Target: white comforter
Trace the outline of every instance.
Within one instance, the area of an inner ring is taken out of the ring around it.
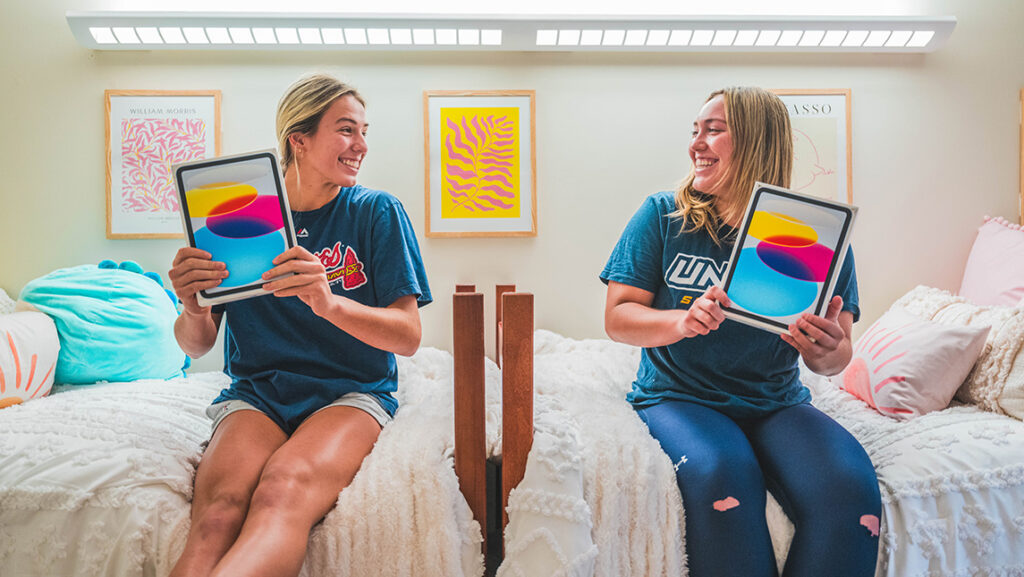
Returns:
[[[499,573],[517,576],[685,576],[684,515],[671,463],[624,399],[637,370],[639,349],[602,340],[571,340],[545,330],[535,335],[537,411],[537,434],[523,483],[510,497],[509,553]],[[1024,423],[972,407],[955,407],[902,423],[881,415],[819,376],[804,372],[805,381],[814,395],[814,404],[837,419],[861,441],[876,467],[884,500],[878,577],[1024,577]],[[794,529],[777,504],[769,498],[768,519],[781,567]],[[577,538],[556,541],[543,534],[552,525]],[[544,464],[559,452],[558,462],[579,464],[557,470]],[[589,517],[579,515],[581,505],[592,513]],[[592,535],[592,544],[580,536]]]
[[[0,410],[0,573],[5,577],[133,577],[166,575],[183,547],[188,528],[193,475],[200,456],[200,444],[208,438],[210,422],[203,411],[228,380],[222,373],[206,373],[168,381],[143,381],[63,388],[47,397]],[[410,359],[400,359],[399,413],[383,433],[350,486],[340,494],[336,508],[314,529],[302,575],[475,577],[483,574],[480,530],[459,490],[453,467],[452,357],[447,352],[425,348]],[[487,418],[489,451],[496,452],[500,397],[494,387],[498,379],[497,367],[488,362]]]

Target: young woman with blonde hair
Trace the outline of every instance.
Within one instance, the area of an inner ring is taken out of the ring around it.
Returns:
[[[817,374],[838,374],[851,359],[851,328],[859,313],[853,255],[848,252],[832,299],[824,316],[803,315],[781,337],[725,318],[720,305],[730,305],[727,295],[715,284],[729,260],[736,233],[756,181],[788,187],[793,160],[792,133],[786,108],[776,96],[762,89],[741,87],[713,92],[695,119],[689,153],[693,167],[678,191],[650,195],[626,227],[600,278],[608,284],[605,317],[606,332],[615,340],[643,347],[637,378],[628,398],[675,465],[686,514],[686,549],[691,577],[765,577],[778,575],[765,515],[766,487],[776,497],[797,528],[783,573],[787,577],[873,577],[878,549],[877,527],[881,506],[876,474],[864,450],[844,428],[809,404],[810,394],[799,380],[798,357]]]
[[[196,472],[190,531],[183,554],[171,573],[172,577],[239,576],[295,576],[300,572],[311,528],[334,506],[339,494],[350,482],[398,405],[392,394],[398,386],[395,354],[412,355],[422,338],[418,308],[432,301],[413,228],[400,202],[389,194],[356,185],[356,177],[368,150],[364,100],[354,89],[325,74],[300,79],[285,93],[278,106],[277,127],[283,171],[299,245],[280,254],[264,278],[294,273],[263,286],[274,294],[205,308],[198,305],[196,292],[217,286],[229,272],[207,252],[187,247],[178,251],[169,276],[184,307],[174,329],[183,351],[196,358],[212,348],[223,318],[225,322],[225,371],[233,380],[206,412],[213,421],[213,434]]]

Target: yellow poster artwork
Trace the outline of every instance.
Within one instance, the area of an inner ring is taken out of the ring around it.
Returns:
[[[519,218],[521,213],[520,126],[519,109],[515,107],[442,107],[440,111],[441,187],[441,216],[445,219],[470,218]]]

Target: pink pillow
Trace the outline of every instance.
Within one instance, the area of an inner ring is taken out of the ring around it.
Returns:
[[[1017,306],[1019,302],[1024,302],[1024,230],[1020,225],[1012,224],[1001,218],[985,217],[985,221],[979,230],[966,264],[959,295],[979,305]]]
[[[922,319],[904,311],[891,309],[870,327],[856,343],[850,365],[836,378],[841,388],[856,396],[881,413],[899,419],[908,419],[945,408],[968,375],[983,349],[990,327],[950,326]]]

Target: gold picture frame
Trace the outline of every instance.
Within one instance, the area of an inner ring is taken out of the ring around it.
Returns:
[[[178,209],[178,196],[174,186],[171,164],[219,156],[221,152],[221,92],[217,90],[105,90],[104,95],[105,117],[106,201],[106,237],[112,239],[183,238],[181,219]]]
[[[535,151],[535,90],[455,91],[423,92],[424,121],[426,237],[525,237],[537,235],[536,158]]]

